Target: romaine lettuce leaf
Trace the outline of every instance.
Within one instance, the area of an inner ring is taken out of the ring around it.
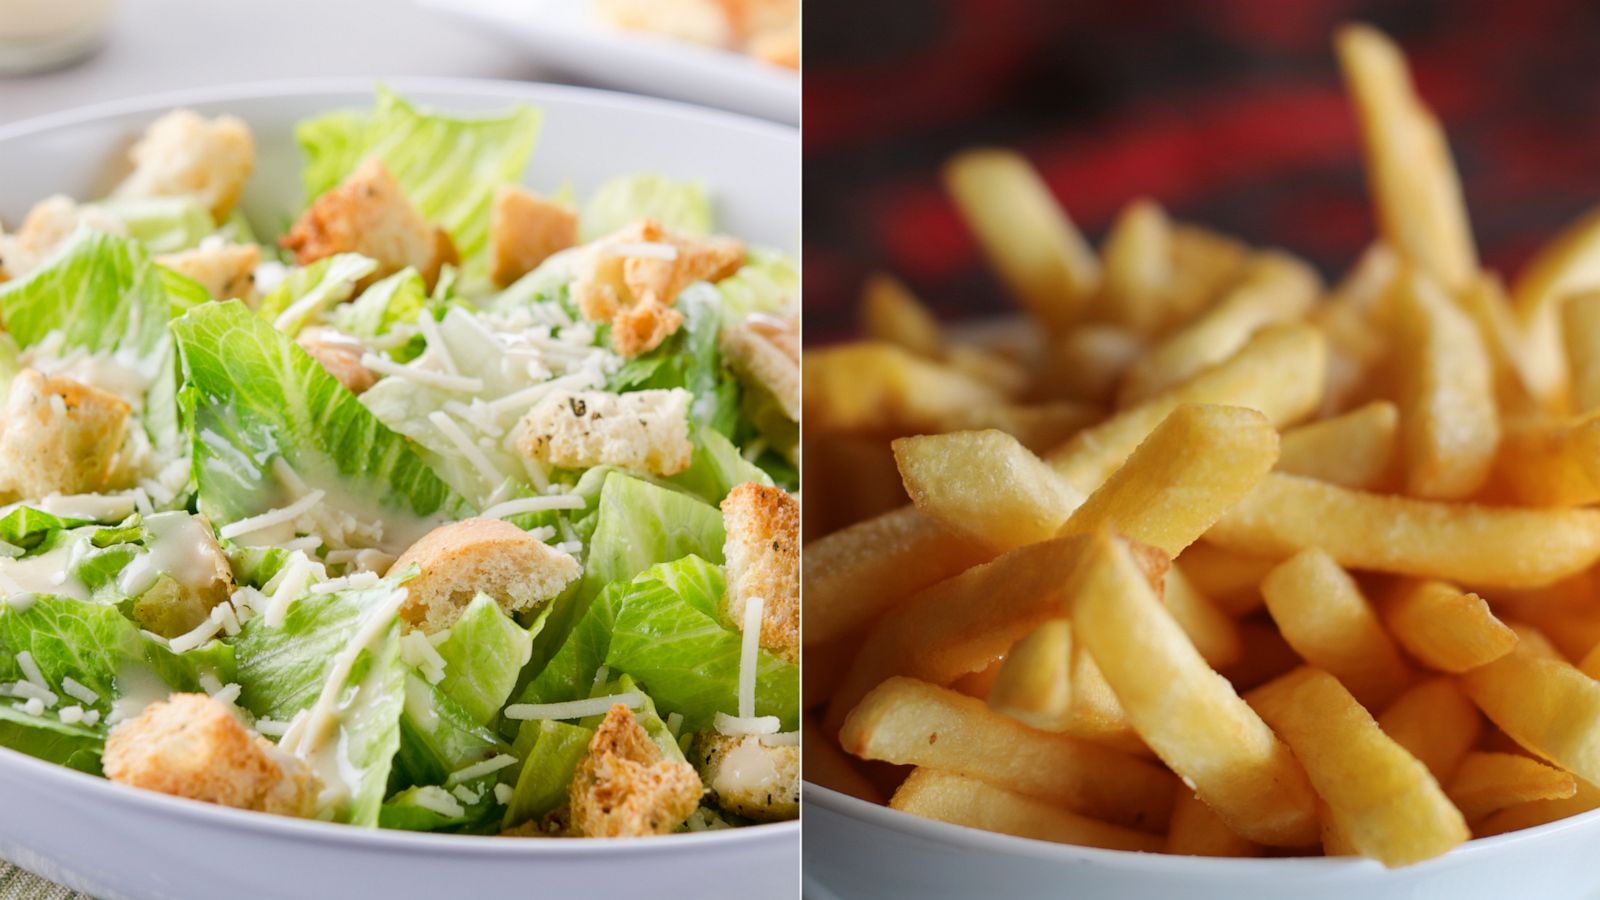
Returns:
[[[121,198],[101,201],[96,205],[124,225],[129,236],[140,243],[149,252],[154,254],[175,253],[195,247],[206,237],[218,230],[206,205],[193,197],[173,197]]]
[[[407,671],[405,683],[405,705],[401,720],[401,739],[391,783],[398,781],[410,785],[443,784],[452,773],[506,751],[507,747],[494,733],[470,715],[437,685],[431,685],[415,671]]]
[[[593,736],[593,729],[554,720],[530,721],[522,723],[515,750],[523,761],[502,825],[508,828],[543,816],[567,802],[569,786]]]
[[[668,230],[698,235],[709,233],[713,227],[711,203],[705,186],[698,182],[678,181],[654,172],[617,177],[607,182],[595,191],[580,213],[580,241],[587,242],[605,236],[641,218],[655,218]]]
[[[328,257],[301,268],[295,268],[257,304],[257,311],[278,330],[292,337],[327,309],[350,298],[358,281],[375,271],[378,265],[376,261],[358,254],[344,253]]]
[[[25,550],[31,550],[39,546],[51,533],[90,524],[90,520],[61,517],[26,506],[17,506],[0,518],[0,541]]]
[[[477,724],[488,724],[506,702],[515,686],[522,668],[530,660],[533,638],[529,631],[503,612],[498,604],[486,594],[479,593],[468,605],[436,650],[445,661],[444,676],[436,687],[451,699]]]
[[[721,306],[724,322],[728,324],[737,323],[753,313],[777,313],[798,308],[800,285],[799,272],[793,260],[788,256],[768,250],[753,249],[747,255],[744,265],[733,275],[717,283],[716,288],[721,296]]]
[[[680,293],[675,306],[684,314],[684,323],[674,335],[655,349],[625,362],[611,378],[607,389],[617,392],[684,387],[694,395],[690,416],[697,427],[711,429],[731,437],[739,423],[740,384],[722,365],[717,340],[721,326],[720,300],[714,287],[700,283],[691,285]]]
[[[743,457],[737,447],[720,432],[705,428],[696,428],[693,436],[694,448],[689,468],[667,479],[668,483],[694,494],[710,503],[719,504],[735,486],[748,482],[771,486],[773,482],[766,472]]]
[[[396,324],[413,322],[428,304],[430,298],[420,274],[413,268],[408,267],[371,285],[355,300],[337,307],[333,316],[334,324],[340,331],[357,337],[372,338],[386,334]]]

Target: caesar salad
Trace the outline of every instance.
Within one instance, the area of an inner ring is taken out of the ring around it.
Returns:
[[[231,807],[367,827],[532,837],[657,835],[794,819],[799,801],[798,273],[789,256],[718,233],[707,187],[657,174],[623,173],[581,198],[550,172],[545,193],[522,186],[542,122],[537,108],[466,118],[420,107],[381,86],[371,110],[331,112],[299,123],[305,196],[293,221],[251,221],[239,207],[256,155],[247,123],[178,109],[153,122],[130,150],[127,175],[101,199],[43,198],[0,246],[0,746],[125,784]]]

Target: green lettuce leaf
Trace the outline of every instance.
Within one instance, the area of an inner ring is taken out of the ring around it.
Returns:
[[[193,197],[149,197],[104,200],[95,205],[124,225],[129,236],[143,245],[148,252],[155,254],[175,253],[193,248],[218,229],[206,205]]]
[[[275,328],[291,337],[329,308],[351,298],[357,282],[376,271],[377,261],[357,254],[345,253],[325,258],[305,267],[293,269],[257,306],[258,313],[272,323]]]
[[[581,211],[579,220],[580,240],[586,242],[605,236],[643,218],[655,218],[668,230],[698,235],[710,233],[713,227],[711,203],[705,186],[698,182],[678,181],[653,172],[616,177],[597,189]]]
[[[395,324],[414,322],[428,304],[430,299],[421,275],[413,268],[408,267],[371,285],[355,300],[337,307],[333,316],[334,325],[341,331],[357,337],[372,338],[387,334]]]
[[[533,635],[504,612],[487,594],[479,593],[469,604],[436,649],[446,663],[443,676],[437,688],[461,706],[474,723],[488,724],[509,698],[523,667],[531,657]],[[542,615],[538,624],[541,628],[545,620]]]
[[[25,550],[37,548],[51,533],[90,524],[90,520],[61,517],[26,506],[18,506],[0,517],[0,541]]]
[[[732,436],[739,423],[740,384],[722,364],[718,341],[721,324],[720,301],[714,287],[700,282],[680,292],[676,305],[684,316],[684,324],[674,335],[655,349],[625,362],[611,378],[607,389],[617,392],[657,389],[684,388],[694,394],[689,415],[696,426]]]
[[[712,429],[698,428],[694,435],[694,448],[689,468],[667,479],[667,483],[694,494],[710,503],[719,504],[733,488],[740,484],[751,482],[769,486],[774,483],[767,472],[744,458],[737,447],[721,433]]]
[[[503,823],[504,827],[510,828],[527,821],[538,819],[567,802],[569,786],[593,736],[592,728],[552,720],[530,721],[522,723],[514,750],[523,761]]]
[[[332,496],[382,508],[386,519],[385,540],[400,549],[424,534],[439,517],[457,519],[469,516],[473,509],[432,472],[403,439],[372,415],[360,401],[288,338],[237,301],[201,306],[173,323],[186,382],[184,398],[193,441],[193,456],[200,510],[218,526],[280,506],[280,487],[270,465],[281,455],[309,484],[329,490]]]
[[[725,324],[734,324],[754,313],[772,314],[799,308],[800,275],[792,258],[772,251],[754,249],[749,252],[743,266],[733,275],[717,283],[716,288],[721,296],[721,308]]]
[[[443,784],[452,773],[473,764],[487,760],[507,750],[505,743],[458,704],[437,685],[431,685],[415,671],[408,671],[405,684],[405,705],[401,720],[401,742],[395,761],[395,774],[390,780],[412,785]]]

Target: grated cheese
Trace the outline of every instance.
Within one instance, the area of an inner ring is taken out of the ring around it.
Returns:
[[[308,512],[322,502],[325,497],[325,492],[319,489],[310,491],[291,504],[224,525],[217,532],[222,539],[233,539],[290,522]]]
[[[51,691],[50,685],[44,678],[34,659],[29,651],[23,650],[16,654],[15,659],[25,678],[28,682],[46,693]]]
[[[270,719],[260,718],[256,720],[255,727],[256,731],[263,735],[275,737],[280,737],[286,733],[290,723]]]
[[[496,801],[502,805],[509,805],[514,796],[514,790],[510,785],[499,783],[494,785],[494,794]]]
[[[465,814],[465,810],[458,800],[442,788],[435,786],[425,786],[417,789],[413,796],[413,801],[418,807],[448,818],[459,818]]]
[[[67,676],[62,679],[62,691],[75,699],[79,700],[88,705],[93,705],[99,701],[99,694],[71,677]]]
[[[730,736],[753,735],[771,735],[779,733],[782,722],[775,716],[734,717],[719,712],[714,715],[714,727],[719,733]]]
[[[603,715],[618,703],[630,709],[640,709],[646,700],[641,692],[631,691],[618,694],[573,701],[544,704],[511,704],[504,709],[505,718],[520,720],[558,720],[579,719],[594,715]]]
[[[680,735],[684,719],[681,713],[674,711],[668,715],[665,723],[672,736],[677,739]]]
[[[765,599],[758,597],[752,597],[747,600],[742,623],[743,629],[738,677],[738,692],[737,696],[738,714],[741,719],[755,716],[755,693],[760,631]]]
[[[68,724],[78,724],[83,721],[85,710],[80,706],[76,705],[72,705],[63,708],[58,711],[58,716],[61,722]]]
[[[481,392],[485,387],[481,379],[430,371],[407,365],[397,364],[385,358],[372,353],[365,353],[360,360],[364,367],[381,374],[394,376],[409,380],[419,384],[448,391],[473,394]]]
[[[454,785],[488,775],[515,764],[518,760],[509,754],[498,754],[490,759],[464,767],[450,774],[446,780],[447,784]]]
[[[452,357],[440,331],[438,323],[431,314],[425,312],[415,320],[429,349],[435,351],[440,363],[448,374],[459,376],[460,370]]]
[[[191,631],[173,638],[167,644],[174,653],[181,654],[198,647],[204,644],[221,632],[223,626],[213,618],[208,617]]]
[[[488,484],[498,484],[506,477],[491,462],[483,452],[447,414],[442,411],[433,411],[427,418],[463,454]]]
[[[574,494],[557,494],[513,499],[489,507],[480,514],[483,518],[503,519],[522,514],[555,510],[570,510],[583,509],[586,504],[582,496]]]

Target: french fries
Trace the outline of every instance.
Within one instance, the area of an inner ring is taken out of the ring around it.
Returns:
[[[990,707],[996,711],[1040,730],[1057,732],[1066,730],[1070,721],[1072,698],[1071,666],[1073,658],[1070,622],[1063,619],[1047,622],[1015,644],[1005,658],[986,698]]]
[[[1489,719],[1524,748],[1591,783],[1600,782],[1600,683],[1564,660],[1546,655],[1522,639],[1513,651],[1460,677],[1465,692]]]
[[[1425,765],[1385,734],[1368,712],[1330,674],[1314,668],[1301,668],[1250,693],[1248,700],[1255,709],[1292,748],[1342,836],[1358,853],[1375,858],[1391,867],[1412,864],[1440,854],[1471,837],[1467,825]]]
[[[1378,724],[1393,740],[1422,762],[1439,782],[1447,782],[1471,748],[1478,743],[1484,729],[1481,715],[1454,680],[1440,677],[1421,682],[1406,691],[1378,716]]]
[[[998,431],[959,432],[903,438],[894,441],[893,450],[907,492],[921,513],[954,533],[1001,551],[1052,538],[1085,496],[1011,436]]]
[[[1546,244],[1513,281],[1512,302],[1518,320],[1526,333],[1529,386],[1547,407],[1558,407],[1567,400],[1571,390],[1565,343],[1561,336],[1562,303],[1574,295],[1600,287],[1600,209],[1596,209]]]
[[[1111,323],[1128,329],[1135,334],[1150,334],[1164,322],[1168,314],[1167,304],[1173,279],[1174,259],[1172,224],[1161,207],[1147,198],[1130,203],[1118,218],[1107,237],[1104,249],[1103,280],[1095,311]]]
[[[1154,835],[1097,821],[976,779],[929,769],[917,769],[896,792],[889,805],[893,808],[910,814],[980,829],[1053,842],[1121,850],[1152,851],[1161,849],[1162,839]]]
[[[1509,806],[1537,801],[1570,799],[1577,794],[1577,780],[1569,773],[1521,755],[1508,753],[1474,752],[1465,757],[1446,786],[1446,793],[1468,822],[1474,822]]]
[[[1237,663],[1242,653],[1242,640],[1237,623],[1200,592],[1179,567],[1173,566],[1166,572],[1164,601],[1168,610],[1205,660],[1215,669],[1222,670]]]
[[[1177,781],[1160,767],[1107,748],[1067,736],[1039,731],[989,709],[982,701],[909,678],[891,678],[866,695],[845,720],[839,739],[846,752],[865,758],[936,769],[975,778],[1105,821],[1158,833],[1169,819]]]
[[[860,773],[836,743],[823,737],[820,728],[808,721],[802,731],[802,758],[803,776],[806,781],[871,802],[882,804],[885,799],[881,792],[864,776]]]
[[[1399,412],[1393,403],[1379,399],[1342,415],[1293,428],[1283,434],[1275,471],[1311,478],[1359,490],[1379,489],[1390,481],[1397,460]]]
[[[1186,790],[1181,790],[1176,801],[1168,832],[1165,852],[1180,855],[1223,857],[1251,857],[1261,855],[1261,847],[1237,835],[1204,803],[1194,794]]]
[[[1384,619],[1395,638],[1411,656],[1431,668],[1448,673],[1462,673],[1486,664],[1512,651],[1518,640],[1516,632],[1496,618],[1482,598],[1439,581],[1424,580],[1401,583],[1382,608]]]
[[[1600,290],[1590,290],[1567,299],[1563,305],[1563,335],[1571,372],[1573,404],[1578,412],[1585,413],[1600,409]],[[1596,277],[1595,284],[1600,288],[1600,277]]]
[[[1315,799],[1295,758],[1221,676],[1212,671],[1158,600],[1125,543],[1102,532],[1093,535],[1070,594],[1074,634],[1094,658],[1140,736],[1236,833],[1260,844],[1298,847],[1316,840]]]

